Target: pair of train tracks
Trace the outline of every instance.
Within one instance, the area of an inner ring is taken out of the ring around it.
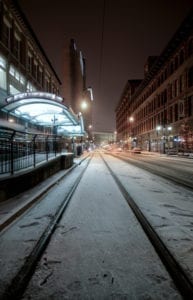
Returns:
[[[188,300],[193,299],[193,284],[189,278],[186,273],[178,262],[174,257],[165,244],[151,225],[131,196],[129,194],[121,182],[118,177],[113,171],[103,157],[101,156],[110,173],[114,179],[118,186],[122,194],[131,208],[134,214],[138,220],[147,236],[154,247],[160,258],[165,266],[167,270],[184,299]],[[189,184],[187,188],[190,188]]]
[[[66,196],[64,200],[58,208],[55,214],[43,232],[30,253],[25,260],[24,263],[20,269],[10,281],[2,292],[1,290],[0,299],[5,300],[16,299],[21,299],[22,296],[35,270],[37,264],[45,250],[56,228],[68,205],[70,200],[75,192],[77,187],[80,183],[82,177],[87,168],[92,157],[91,157],[73,184],[71,188]],[[142,227],[166,268],[183,298],[188,300],[193,299],[193,284],[181,266],[176,260],[156,232],[142,212],[130,195],[118,177],[112,169],[109,164],[105,159],[103,155],[100,154],[100,156],[120,190],[123,196],[131,208]]]
[[[45,250],[59,222],[67,207],[69,202],[73,195],[83,175],[87,168],[92,157],[87,155],[79,164],[86,160],[85,165],[80,173],[72,185],[64,199],[55,212],[55,213],[37,241],[29,254],[25,259],[23,264],[19,270],[13,277],[11,281],[6,283],[3,287],[0,288],[0,300],[20,300],[34,272],[36,266],[41,257]],[[22,212],[20,212],[15,214],[17,215],[5,223],[2,227],[3,233],[1,234],[6,234],[6,230],[10,227],[15,226],[15,218],[18,214],[20,219],[22,217]],[[30,206],[29,204],[28,210],[33,209],[33,204],[37,203],[36,199]],[[54,186],[58,184],[58,181],[49,188],[54,188]],[[38,198],[44,198],[44,192],[42,196],[41,194]],[[24,213],[27,211],[24,209]],[[60,180],[64,179],[62,177]],[[3,272],[3,269],[0,270]],[[48,192],[46,189],[46,193]]]
[[[133,156],[132,159],[128,155],[109,153],[111,152],[107,153],[122,160],[123,161],[138,167],[155,175],[157,175],[174,183],[178,185],[180,185],[191,190],[193,190],[193,184],[192,177],[188,176],[189,177],[185,180],[182,176],[178,177],[179,173],[178,171],[175,171],[175,176],[170,175],[170,174],[168,171],[168,169],[163,169],[163,165],[160,164],[156,162],[156,164],[152,164],[151,160],[147,162],[143,160],[133,159]]]

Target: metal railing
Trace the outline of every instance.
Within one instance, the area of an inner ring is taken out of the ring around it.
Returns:
[[[39,134],[28,132],[19,131],[4,127],[0,127],[0,174],[4,174],[6,173],[13,174],[20,170],[31,167],[34,168],[41,162],[50,160],[50,159],[59,155],[65,150],[65,139],[60,136],[48,134]]]

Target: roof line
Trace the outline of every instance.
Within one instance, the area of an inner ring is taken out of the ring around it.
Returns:
[[[39,40],[38,39],[27,18],[21,7],[18,2],[18,0],[15,0],[13,3],[13,0],[12,0],[13,6],[15,6],[21,16],[21,22],[22,20],[25,26],[27,25],[28,30],[29,28],[30,33],[44,56],[48,64],[56,77],[60,84],[62,84],[62,83],[54,68],[51,63],[45,51],[41,45]]]

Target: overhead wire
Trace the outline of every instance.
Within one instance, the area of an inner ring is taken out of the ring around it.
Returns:
[[[102,23],[101,34],[100,51],[99,73],[99,93],[101,97],[102,85],[102,71],[103,63],[104,41],[104,36],[105,20],[105,16],[106,4],[106,0],[103,0],[103,4],[102,17]]]

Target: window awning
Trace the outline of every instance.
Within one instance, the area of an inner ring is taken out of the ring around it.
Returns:
[[[50,93],[36,92],[32,92],[30,93],[22,93],[11,96],[6,99],[6,105],[1,109],[4,111],[14,116],[25,120],[30,123],[47,127],[53,127],[57,128],[57,133],[65,135],[73,135],[77,136],[80,135],[84,135],[84,129],[83,120],[81,114],[75,115],[71,109],[70,109],[62,103],[62,98]]]

